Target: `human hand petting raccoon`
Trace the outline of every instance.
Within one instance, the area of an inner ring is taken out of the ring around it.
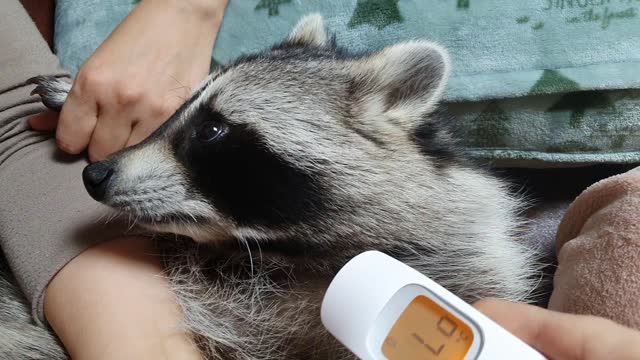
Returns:
[[[227,0],[153,0],[145,0],[126,18],[86,62],[79,71],[60,114],[46,113],[30,119],[32,129],[44,131],[56,130],[56,141],[61,150],[71,154],[79,154],[87,149],[90,161],[104,160],[111,154],[141,141],[161,125],[191,94],[192,90],[208,75],[211,61],[211,51]]]

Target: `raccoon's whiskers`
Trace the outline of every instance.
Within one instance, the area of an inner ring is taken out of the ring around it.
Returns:
[[[100,222],[104,221],[105,225],[106,223],[107,225],[108,221],[104,219],[107,218],[109,215],[107,213],[103,213],[105,214],[100,215],[96,221],[96,222],[100,223]]]
[[[180,85],[180,86],[170,89],[171,92],[179,90],[184,90],[186,95],[187,94],[191,94],[193,89],[189,86],[185,85],[182,83],[175,77],[169,74],[169,77],[173,80]],[[188,98],[183,96],[178,95],[174,95],[176,96],[185,102],[189,99]]]
[[[196,223],[198,223],[197,218],[187,209],[183,209],[184,212]]]
[[[136,223],[137,217],[137,215],[134,215],[133,220],[131,214],[129,214],[129,225],[127,229],[127,232],[132,230],[134,227]]]
[[[259,241],[255,241],[256,246],[257,244],[259,256],[261,266],[263,263],[262,251],[261,246]]]
[[[250,246],[245,238],[241,237],[237,240],[244,244],[249,254],[250,264],[250,271],[253,278],[254,275],[254,268],[253,257],[251,251]]]
[[[116,218],[121,215],[121,212],[119,211],[112,211],[110,215],[107,218],[105,222],[105,224],[108,224]]]
[[[127,221],[129,225],[129,229],[131,228],[132,216],[131,212],[127,212],[128,217]]]

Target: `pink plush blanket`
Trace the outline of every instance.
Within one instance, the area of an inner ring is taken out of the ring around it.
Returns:
[[[608,178],[593,185],[583,192],[568,209],[558,230],[556,241],[558,264],[554,279],[554,288],[549,304],[550,309],[566,312],[601,316],[640,330],[640,167],[626,173]]]

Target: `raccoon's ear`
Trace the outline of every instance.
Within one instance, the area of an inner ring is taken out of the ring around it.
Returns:
[[[351,87],[350,91],[355,97],[358,108],[370,118],[374,112],[392,120],[406,130],[410,130],[422,123],[424,116],[434,109],[441,97],[449,75],[450,61],[446,50],[438,45],[427,41],[413,41],[394,45],[353,62],[349,69],[352,75]]]
[[[323,18],[320,14],[311,14],[302,18],[294,28],[286,41],[291,44],[297,44],[301,45],[322,47],[330,44],[331,40],[329,35],[326,30]]]

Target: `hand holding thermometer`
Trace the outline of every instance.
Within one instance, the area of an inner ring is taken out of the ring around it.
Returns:
[[[531,360],[545,360],[542,355],[468,304],[414,269],[378,251],[368,251],[353,258],[336,274],[325,295],[321,309],[322,322],[329,331],[348,348],[363,360],[468,360],[472,359],[485,360],[508,359]]]

